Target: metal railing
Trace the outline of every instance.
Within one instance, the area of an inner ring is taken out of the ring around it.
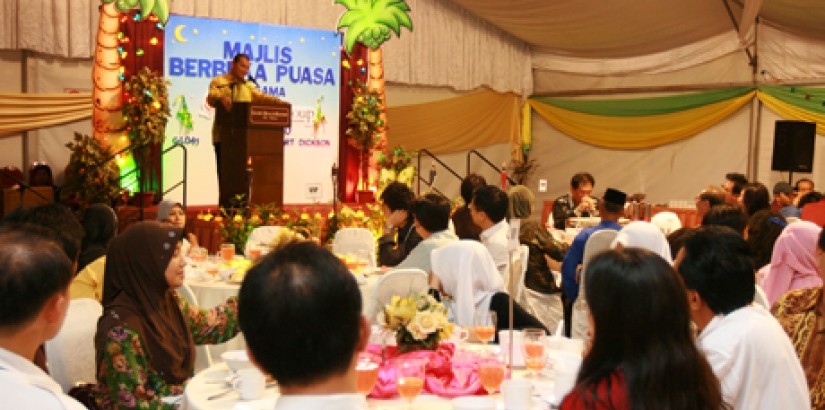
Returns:
[[[481,160],[492,168],[499,174],[501,175],[502,169],[498,167],[490,161],[478,151],[474,149],[471,150],[466,153],[466,174],[469,175],[471,171],[471,160],[473,155],[477,156]],[[508,184],[512,186],[517,185],[516,181],[512,179],[508,174],[507,177]]]
[[[462,182],[463,177],[442,161],[427,149],[420,149],[417,158],[418,177],[416,187],[416,195],[420,195],[420,185],[423,180],[430,188],[430,189],[442,195],[445,195],[443,193],[433,186],[435,181],[435,164],[432,164],[432,171],[430,175],[429,181],[424,179],[422,176],[421,167],[422,156],[426,154],[428,156],[457,178]]]

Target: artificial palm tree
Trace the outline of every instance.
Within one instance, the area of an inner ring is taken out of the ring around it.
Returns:
[[[120,62],[118,35],[120,31],[120,14],[137,7],[143,15],[155,14],[163,26],[167,23],[169,15],[169,0],[102,0],[100,12],[92,77],[94,86],[93,97],[93,121],[94,137],[104,146],[108,145],[108,137],[123,128],[121,93],[122,89],[121,80],[119,76]]]
[[[381,45],[392,37],[392,31],[399,37],[401,26],[406,27],[412,32],[412,21],[408,13],[411,9],[404,0],[335,0],[335,4],[342,4],[347,10],[338,20],[337,29],[348,29],[344,35],[345,50],[350,54],[356,42],[362,43],[369,49],[368,54],[369,76],[367,86],[369,90],[377,93],[379,97],[380,115],[377,121],[379,139],[383,140],[385,136],[386,124],[386,110],[383,59]]]

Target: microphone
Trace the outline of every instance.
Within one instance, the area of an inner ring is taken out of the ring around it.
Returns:
[[[247,81],[249,81],[253,83],[256,87],[260,87],[256,79],[250,75],[248,75]]]
[[[331,170],[331,176],[333,177],[337,177],[338,173],[338,168],[336,163],[333,163]]]
[[[431,168],[429,172],[429,185],[432,186],[434,182],[437,175],[436,169],[434,164],[431,164]]]

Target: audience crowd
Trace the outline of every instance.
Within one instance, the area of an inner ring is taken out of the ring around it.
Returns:
[[[497,312],[497,329],[541,328],[549,333],[563,319],[562,336],[585,338],[583,361],[573,389],[560,404],[561,409],[825,409],[825,235],[816,214],[822,199],[810,179],[767,185],[730,172],[721,186],[706,186],[694,197],[699,227],[685,226],[676,213],[664,212],[647,221],[626,221],[631,202],[641,198],[611,187],[594,194],[595,178],[585,171],[571,177],[569,192],[556,199],[548,222],[534,217],[535,195],[521,184],[505,191],[472,173],[461,183],[461,205],[455,207],[441,194],[429,193],[417,197],[406,184],[392,183],[379,196],[387,225],[375,244],[378,263],[385,268],[414,268],[425,272],[431,295],[448,305],[450,322],[469,328],[480,312]],[[158,221],[137,222],[120,232],[116,211],[104,204],[91,205],[77,216],[60,204],[15,209],[0,225],[0,407],[19,409],[172,409],[178,405],[167,398],[181,394],[194,373],[195,345],[226,342],[242,330],[254,364],[278,383],[280,392],[275,409],[367,409],[367,402],[355,389],[355,366],[359,352],[367,348],[372,318],[364,315],[358,282],[338,256],[311,241],[287,241],[257,261],[247,273],[238,295],[207,311],[177,296],[190,247],[197,248],[197,238],[185,234],[186,214],[182,204],[164,201],[158,208]],[[86,354],[60,348],[62,339],[84,337],[88,361],[68,360],[68,356]],[[537,303],[558,305],[559,317],[549,319]],[[516,292],[510,280],[522,281],[527,291]],[[577,227],[598,215],[598,223]]]

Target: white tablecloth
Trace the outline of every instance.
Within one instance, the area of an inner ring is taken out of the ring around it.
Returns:
[[[247,401],[241,401],[237,393],[233,391],[219,398],[212,400],[208,400],[209,396],[228,390],[229,386],[224,382],[231,373],[224,363],[219,363],[197,374],[187,385],[184,395],[182,409],[189,410],[272,410],[279,394],[277,387],[270,387],[266,389],[263,397],[257,400]],[[413,401],[412,409],[419,410],[449,410],[453,408],[450,399],[428,394],[422,394]],[[410,408],[404,400],[398,396],[390,399],[368,399],[368,405],[370,409],[381,410],[398,410]],[[549,405],[537,396],[542,391],[552,391],[553,387],[552,378],[543,377],[534,380],[534,403],[533,410],[542,410],[549,409]],[[513,371],[513,378],[525,378],[526,371],[521,369]],[[472,350],[479,350],[485,348],[475,344],[462,344]],[[491,397],[501,403],[502,397],[498,394]]]
[[[214,281],[206,281],[195,279],[187,279],[186,282],[192,290],[201,308],[208,309],[212,308],[224,302],[230,297],[238,295],[240,283],[236,282]],[[241,350],[246,349],[246,345],[242,335],[240,333],[238,336],[223,344],[207,346],[214,362],[221,362],[220,355],[224,352],[234,350]],[[363,310],[366,313],[368,302],[374,290],[375,285],[381,275],[373,274],[359,281],[359,287],[361,291]],[[203,354],[198,354],[196,360],[195,368],[196,372],[200,371],[210,366]],[[199,349],[199,353],[203,350]]]

